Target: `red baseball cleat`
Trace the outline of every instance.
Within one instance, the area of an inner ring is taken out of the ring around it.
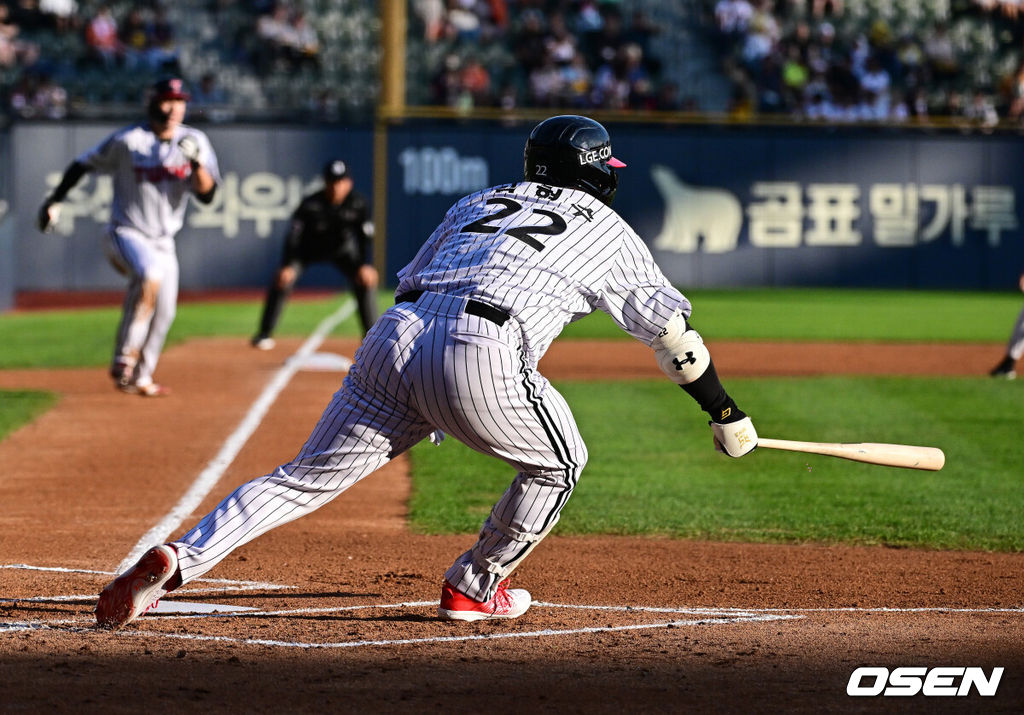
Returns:
[[[486,602],[475,601],[457,591],[446,581],[443,585],[438,614],[442,619],[469,621],[500,618],[509,619],[519,617],[528,610],[532,602],[529,592],[523,589],[508,589],[509,580],[507,579],[500,583],[494,596]]]
[[[159,384],[150,382],[145,384],[131,383],[126,384],[116,383],[116,388],[125,393],[139,395],[145,397],[163,397],[171,394],[170,388]]]
[[[101,593],[95,610],[98,627],[113,629],[125,626],[150,609],[170,590],[164,588],[178,570],[177,554],[172,546],[160,545],[151,549],[134,565],[105,587]]]
[[[163,397],[172,393],[169,387],[155,383],[151,383],[144,385],[137,385],[138,394],[144,397]]]

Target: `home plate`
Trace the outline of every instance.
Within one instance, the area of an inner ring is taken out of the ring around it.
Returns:
[[[252,607],[206,603],[160,600],[154,608],[150,609],[147,613],[154,614],[173,614],[231,612],[257,610]]]
[[[352,360],[345,356],[338,354],[323,352],[315,352],[305,356],[294,356],[288,359],[288,363],[296,363],[296,369],[314,371],[331,371],[346,372],[352,367]]]

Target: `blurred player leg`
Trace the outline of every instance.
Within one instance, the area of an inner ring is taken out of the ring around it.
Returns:
[[[353,282],[352,287],[354,297],[357,303],[361,323],[364,336],[377,319],[377,291]]]
[[[352,267],[336,264],[339,270],[343,274],[351,288],[358,310],[364,336],[377,319],[378,315],[376,283],[376,272],[369,266]],[[363,270],[365,268],[370,268],[372,280],[368,280]]]
[[[258,331],[251,341],[252,346],[262,350],[272,349],[275,345],[272,336],[284,307],[298,278],[301,274],[304,264],[296,262],[279,268],[275,275],[272,283],[268,288]]]
[[[159,271],[160,278],[155,296],[155,304],[150,319],[148,331],[141,349],[140,360],[136,369],[136,385],[140,388],[153,384],[153,376],[167,336],[176,314],[179,280],[179,265],[173,249],[169,251],[157,251],[155,256],[159,264]]]
[[[159,280],[157,253],[151,243],[126,229],[118,229],[107,235],[108,243],[107,249],[108,257],[116,270],[130,277],[116,339],[111,372],[119,388],[128,389],[133,388],[137,377],[136,372],[143,346],[149,332],[150,322],[154,312],[159,286],[152,283]]]
[[[1012,379],[1016,377],[1016,364],[1024,355],[1024,309],[1018,315],[1007,346],[1006,354],[1001,362],[990,371],[990,376]]]

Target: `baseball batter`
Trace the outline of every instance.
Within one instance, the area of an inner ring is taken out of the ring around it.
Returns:
[[[1010,379],[1016,379],[1016,364],[1024,355],[1024,309],[1022,309],[1016,320],[1009,339],[1004,357],[990,372],[991,376],[999,378]],[[1022,273],[1018,283],[1020,290],[1024,293],[1024,273]]]
[[[105,235],[107,256],[116,270],[130,277],[110,370],[116,387],[125,392],[150,397],[168,394],[167,388],[154,382],[154,371],[176,311],[179,274],[174,238],[183,225],[189,193],[205,204],[211,202],[220,179],[216,155],[205,133],[183,124],[188,96],[179,78],[158,81],[149,92],[147,121],[120,129],[75,159],[64,173],[61,182],[40,207],[38,221],[40,230],[47,231],[59,218],[60,202],[85,174],[93,171],[110,174],[114,180],[110,222]]]
[[[525,147],[525,181],[487,188],[457,201],[409,265],[400,271],[395,306],[385,312],[364,338],[348,376],[295,459],[239,487],[179,540],[153,548],[101,593],[96,610],[98,625],[115,628],[131,621],[167,591],[204,574],[235,549],[271,529],[311,512],[438,429],[477,450],[508,462],[518,473],[484,523],[477,539],[446,571],[438,611],[443,619],[515,618],[526,612],[532,600],[527,590],[508,588],[508,576],[554,527],[587,462],[587,451],[567,402],[537,370],[538,361],[565,325],[600,308],[625,331],[651,347],[662,370],[709,412],[715,447],[736,458],[757,446],[755,427],[724,390],[701,336],[689,325],[690,303],[669,283],[636,233],[609,207],[617,188],[617,170],[626,165],[613,157],[608,133],[598,122],[579,116],[556,116],[536,125]],[[601,359],[588,353],[579,360]]]

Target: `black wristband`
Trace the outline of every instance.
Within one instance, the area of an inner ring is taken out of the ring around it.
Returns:
[[[746,416],[727,393],[721,383],[714,366],[711,361],[704,373],[696,380],[680,387],[689,394],[710,417],[715,422],[719,424],[726,424],[740,420]]]
[[[207,204],[211,203],[217,190],[217,186],[215,183],[212,188],[208,191],[203,193],[196,193],[194,194],[196,198],[199,202],[203,204]]]

